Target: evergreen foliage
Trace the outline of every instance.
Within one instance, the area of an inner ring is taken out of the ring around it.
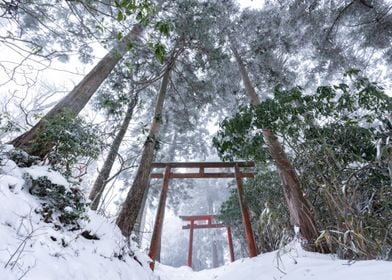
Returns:
[[[80,161],[81,158],[95,158],[99,155],[101,140],[99,136],[99,131],[97,126],[88,123],[79,117],[75,117],[72,113],[64,111],[59,115],[45,122],[45,129],[40,135],[36,142],[30,147],[29,151],[41,151],[46,149],[46,143],[54,143],[53,149],[48,154],[47,158],[55,170],[61,171],[65,176],[72,176],[72,166]]]
[[[52,182],[45,176],[34,179],[27,175],[24,176],[29,185],[29,192],[34,195],[40,198],[42,202],[42,207],[40,211],[45,222],[49,223],[53,223],[59,226],[59,223],[65,226],[73,226],[73,229],[79,229],[79,220],[83,219],[87,219],[86,213],[87,204],[81,191],[75,187],[67,187],[63,185],[56,184]]]
[[[29,167],[33,165],[37,164],[40,162],[40,158],[39,157],[31,156],[22,150],[14,149],[8,152],[8,157],[12,160],[20,167]]]
[[[322,86],[317,89],[316,94],[305,94],[301,86],[286,90],[279,86],[274,89],[274,97],[263,101],[261,105],[255,106],[242,106],[233,118],[224,120],[220,125],[221,129],[214,138],[214,144],[222,158],[226,159],[241,158],[264,160],[268,157],[262,149],[256,150],[264,143],[261,134],[261,129],[268,128],[285,137],[290,137],[290,140],[298,144],[313,134],[313,130],[333,126],[344,126],[350,128],[356,127],[361,131],[366,130],[373,135],[374,141],[379,137],[387,138],[385,134],[389,128],[389,115],[392,108],[392,101],[377,84],[369,82],[367,78],[359,77],[351,81],[350,85],[343,83],[331,86]]]
[[[242,107],[235,116],[222,122],[220,130],[213,141],[223,159],[242,158],[265,162],[270,156],[262,149],[258,148],[263,141],[261,134],[261,128],[268,128],[279,134],[289,150],[294,164],[299,172],[304,190],[312,205],[319,224],[322,229],[318,242],[324,241],[343,258],[368,258],[381,257],[389,259],[392,243],[389,217],[392,212],[390,185],[392,179],[388,163],[391,150],[389,139],[391,135],[390,113],[392,108],[392,101],[378,85],[359,75],[357,71],[351,70],[347,72],[347,82],[336,85],[319,87],[315,94],[306,94],[299,86],[287,91],[278,86],[274,91],[274,97],[266,100],[259,106]],[[268,190],[263,191],[268,197]]]

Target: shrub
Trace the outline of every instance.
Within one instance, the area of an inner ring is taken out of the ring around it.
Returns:
[[[54,222],[58,221],[64,225],[73,225],[79,227],[78,221],[81,219],[87,219],[85,213],[87,205],[85,198],[79,189],[74,187],[68,187],[51,182],[46,176],[38,177],[37,179],[33,179],[30,175],[25,175],[25,178],[29,186],[29,191],[31,194],[41,198],[42,204],[41,214],[46,222]]]
[[[78,162],[82,158],[97,158],[99,154],[102,141],[97,126],[87,123],[81,117],[76,117],[73,113],[65,111],[45,122],[45,130],[40,135],[38,139],[31,148],[35,151],[38,150],[45,150],[49,143],[51,143],[53,147],[49,153],[47,158],[54,169],[60,171],[68,178],[72,173],[72,166]]]
[[[311,203],[321,233],[318,242],[326,242],[341,258],[354,259],[381,258],[391,259],[392,245],[392,225],[390,217],[392,216],[392,193],[390,189],[392,178],[391,158],[392,152],[391,142],[392,134],[391,124],[392,98],[385,94],[382,88],[363,77],[356,76],[357,72],[350,71],[346,74],[351,77],[346,82],[335,85],[319,87],[312,96],[299,87],[288,90],[278,87],[274,90],[274,98],[267,99],[259,105],[242,107],[233,118],[224,120],[218,133],[213,142],[223,160],[236,158],[266,162],[270,157],[265,148],[265,144],[261,133],[262,129],[269,128],[282,138],[291,160],[299,175],[304,192]]]
[[[17,149],[11,149],[13,150],[9,151],[7,155],[9,158],[10,159],[16,163],[18,167],[29,167],[33,165],[38,163],[40,160],[40,158],[35,156],[32,156],[25,152],[21,150]]]

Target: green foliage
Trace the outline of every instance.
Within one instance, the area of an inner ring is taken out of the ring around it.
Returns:
[[[117,40],[120,41],[123,39],[123,33],[122,32],[118,32],[117,36]]]
[[[265,156],[263,145],[264,144],[261,131],[257,129],[252,125],[253,119],[253,113],[251,107],[241,107],[235,117],[231,119],[225,119],[220,125],[221,129],[213,139],[213,144],[217,149],[219,154],[222,159],[231,161],[235,158],[246,158],[261,161],[265,160]]]
[[[155,56],[158,60],[159,62],[163,64],[164,62],[165,57],[166,53],[166,49],[165,46],[160,43],[156,43],[152,45],[154,52]]]
[[[109,91],[102,91],[100,95],[98,95],[95,101],[95,107],[98,109],[104,110],[104,113],[108,116],[121,117],[124,112],[124,107],[130,102],[131,98],[128,93],[123,93],[123,89],[124,85],[121,83],[116,81],[111,84],[112,89],[118,94],[114,94]]]
[[[100,151],[101,141],[98,128],[94,125],[87,123],[81,118],[76,116],[70,112],[63,112],[50,119],[45,121],[45,129],[39,135],[39,137],[31,149],[45,150],[48,143],[54,144],[48,155],[48,160],[56,170],[58,170],[67,176],[71,176],[71,167],[79,161],[82,157],[93,158],[97,158]]]
[[[114,1],[115,6],[119,9],[116,19],[120,22],[125,21],[129,15],[135,15],[136,20],[142,25],[147,26],[150,21],[150,17],[155,13],[155,8],[153,3],[149,0],[124,0],[120,1]]]
[[[313,206],[320,227],[323,231],[319,239],[329,245],[331,250],[337,252],[340,257],[352,259],[381,257],[387,259],[391,259],[392,240],[390,217],[392,213],[392,195],[390,191],[391,181],[389,162],[387,156],[390,152],[380,150],[377,158],[376,154],[373,139],[363,128],[354,128],[336,127],[334,131],[320,129],[318,138],[314,137],[309,141],[296,146],[295,165],[300,171],[302,184],[306,193]],[[385,135],[392,136],[391,132]]]
[[[349,84],[343,83],[337,85],[319,87],[314,95],[306,95],[299,86],[289,90],[285,90],[280,87],[274,88],[274,97],[266,100],[257,106],[242,106],[233,118],[224,120],[220,125],[220,130],[214,138],[213,143],[220,155],[224,159],[242,158],[259,160],[268,159],[260,146],[264,143],[262,139],[262,129],[271,129],[276,133],[288,137],[296,143],[300,143],[315,130],[328,128],[333,131],[336,127],[345,126],[345,131],[356,130],[358,134],[350,136],[363,137],[380,135],[380,131],[385,130],[388,124],[389,113],[392,109],[392,101],[377,84],[369,82],[366,78],[358,77]]]
[[[42,208],[41,213],[46,223],[47,222],[51,222],[55,223],[57,221],[64,225],[68,225],[79,226],[77,222],[81,219],[87,219],[86,212],[87,205],[83,195],[79,189],[72,187],[65,187],[65,186],[52,183],[45,175],[36,179],[26,178],[26,179],[31,181],[31,185],[29,189],[30,193],[42,199]]]
[[[390,161],[392,148],[389,140],[392,136],[390,117],[392,106],[391,97],[387,96],[378,85],[359,75],[357,70],[349,70],[346,75],[349,80],[337,85],[319,87],[313,95],[305,94],[303,89],[298,87],[288,90],[277,87],[274,91],[274,97],[257,106],[242,107],[235,116],[222,122],[220,130],[214,140],[214,144],[222,158],[227,159],[241,158],[265,161],[268,157],[263,149],[253,148],[264,143],[260,132],[265,128],[271,129],[282,138],[302,182],[303,189],[312,205],[319,227],[322,231],[319,240],[329,245],[331,250],[337,252],[341,258],[371,258],[380,257],[391,260],[392,239],[390,218],[392,214],[391,171]],[[260,205],[261,209],[271,208]]]
[[[173,24],[169,22],[165,21],[158,21],[155,25],[155,29],[167,37],[171,34],[170,33],[174,28]]]
[[[7,155],[10,159],[16,163],[18,167],[29,167],[36,164],[40,161],[40,158],[35,156],[32,156],[22,150],[17,149],[13,149],[7,153]]]

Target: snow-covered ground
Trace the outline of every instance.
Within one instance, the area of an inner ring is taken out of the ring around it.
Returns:
[[[219,268],[195,272],[187,267],[175,268],[157,264],[154,274],[148,267],[148,258],[144,253],[138,252],[132,257],[124,253],[125,243],[119,231],[112,220],[106,219],[92,212],[88,212],[89,220],[82,223],[82,229],[71,231],[56,228],[50,223],[43,222],[41,214],[35,212],[42,206],[37,198],[31,195],[26,188],[23,173],[29,173],[31,177],[46,176],[58,184],[66,183],[58,173],[51,171],[46,166],[34,166],[26,168],[20,168],[12,161],[8,159],[2,159],[0,166],[0,280],[14,280],[18,279],[35,280],[123,280],[225,280],[290,279],[294,280],[305,279],[319,279],[392,280],[392,263],[380,261],[364,261],[350,262],[337,259],[330,255],[324,255],[306,252],[294,243],[278,251],[264,254],[252,259],[242,259]],[[84,238],[81,233],[86,230],[99,237],[98,241]]]
[[[105,280],[116,279],[139,280],[155,279],[147,263],[148,259],[146,255],[141,253],[136,253],[136,259],[144,265],[142,266],[132,257],[124,254],[123,250],[125,243],[119,230],[112,220],[106,219],[92,212],[88,212],[89,220],[82,222],[82,228],[74,231],[68,231],[64,229],[56,229],[53,224],[43,222],[41,214],[34,212],[41,207],[38,199],[30,194],[25,186],[24,173],[28,173],[34,178],[41,176],[46,176],[53,182],[59,184],[67,184],[66,180],[58,173],[50,170],[45,166],[34,166],[27,168],[20,168],[12,161],[8,159],[3,159],[0,165],[0,280],[26,279],[31,280],[79,280],[84,279]],[[81,234],[85,229],[98,236],[101,240],[92,240],[84,238]]]
[[[380,261],[362,261],[350,262],[343,260],[339,260],[330,255],[325,255],[307,252],[301,249],[298,243],[293,243],[278,251],[267,253],[251,259],[242,259],[228,265],[213,269],[194,272],[188,267],[174,268],[162,265],[158,265],[155,272],[161,277],[160,280],[248,280],[272,280],[276,279],[297,280],[307,279],[322,280],[368,280],[372,279],[383,280],[392,280],[392,263]]]

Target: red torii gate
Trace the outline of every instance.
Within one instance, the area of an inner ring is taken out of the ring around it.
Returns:
[[[253,178],[254,176],[253,172],[241,172],[240,168],[254,167],[254,162],[171,162],[167,163],[152,163],[152,169],[159,168],[163,168],[165,169],[164,173],[154,173],[150,174],[150,179],[159,179],[163,178],[162,189],[159,202],[154,227],[150,247],[149,255],[152,260],[150,266],[153,270],[157,256],[161,240],[163,222],[168,188],[170,179],[181,178],[235,178],[236,180],[240,207],[248,245],[248,252],[250,257],[256,256],[257,252],[251,226],[249,214],[244,197],[242,178]],[[212,168],[233,168],[235,172],[205,172],[205,169],[210,169]],[[178,169],[180,168],[189,168],[193,169],[197,168],[199,172],[183,173],[178,173],[172,172],[172,169]]]
[[[184,221],[189,221],[190,224],[183,226],[182,229],[190,229],[189,241],[188,252],[188,266],[192,268],[193,245],[193,230],[195,229],[218,228],[222,228],[226,227],[227,231],[227,236],[231,262],[235,261],[234,260],[234,254],[232,238],[230,226],[226,226],[225,224],[221,223],[217,224],[211,222],[215,219],[215,215],[199,215],[195,216],[179,216]],[[206,224],[202,224],[194,223],[197,221],[206,221]]]

